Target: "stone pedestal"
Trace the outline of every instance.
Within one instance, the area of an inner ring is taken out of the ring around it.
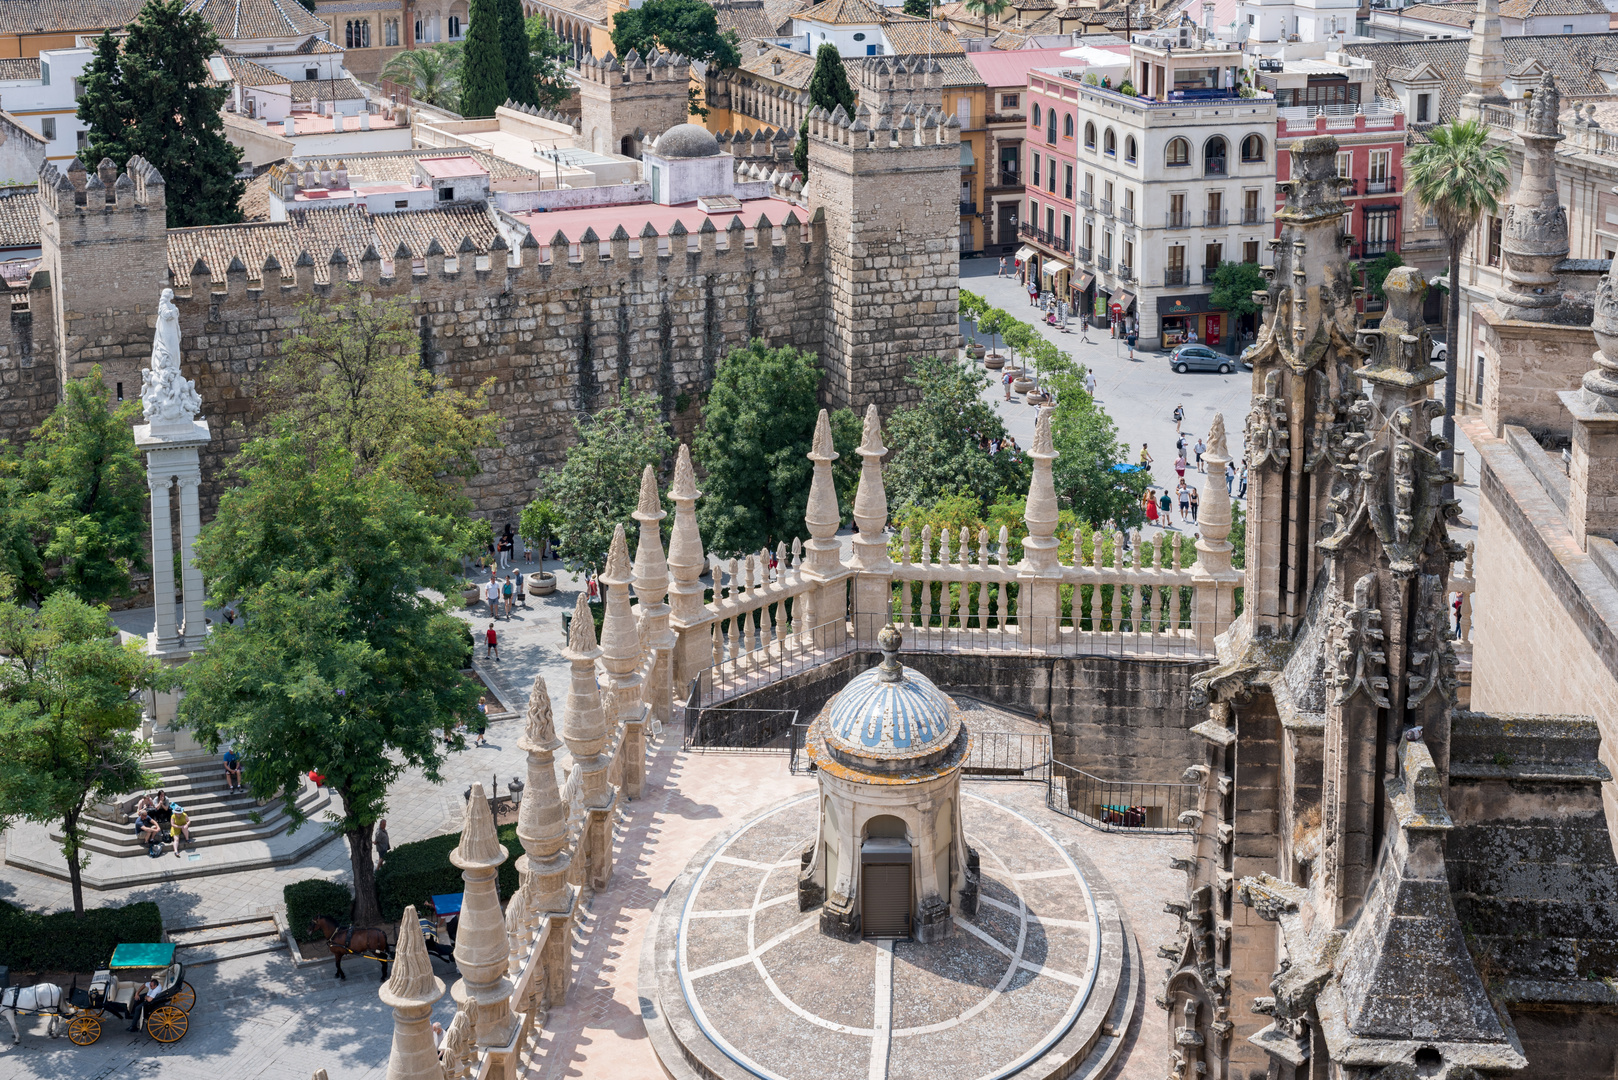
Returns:
[[[155,629],[149,637],[148,650],[155,655],[182,659],[205,645],[207,629],[203,612],[204,582],[193,561],[195,539],[200,531],[199,485],[200,479],[199,449],[209,443],[212,437],[205,419],[185,422],[135,425],[134,434],[137,448],[146,454],[151,501],[153,586]],[[171,525],[172,505],[176,488],[179,502],[179,549],[183,594],[183,604],[177,609],[174,569],[175,535]]]
[[[1590,535],[1618,539],[1618,413],[1600,404],[1605,400],[1581,390],[1560,393],[1561,401],[1573,417],[1568,524],[1579,547],[1587,549]]]

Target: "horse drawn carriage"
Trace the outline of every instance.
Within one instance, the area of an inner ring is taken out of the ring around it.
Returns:
[[[184,965],[175,961],[175,946],[170,943],[153,944],[125,944],[117,946],[107,968],[95,972],[87,988],[79,988],[76,981],[68,991],[49,983],[0,991],[0,1011],[11,1024],[15,1041],[19,1038],[14,1015],[51,1015],[50,1036],[57,1037],[62,1022],[72,1043],[83,1046],[97,1042],[107,1017],[128,1020],[143,1008],[143,1026],[149,1036],[160,1043],[175,1043],[188,1032],[189,1014],[196,1001],[195,991],[184,978]],[[137,996],[150,977],[157,981],[158,989],[143,1006]]]

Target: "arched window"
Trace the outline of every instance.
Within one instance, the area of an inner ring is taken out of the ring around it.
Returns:
[[[1169,142],[1166,149],[1166,166],[1185,166],[1189,164],[1190,145],[1186,139],[1177,137]]]
[[[1086,148],[1092,151],[1096,149],[1096,129],[1094,123],[1086,121],[1084,132],[1084,144]]]
[[[1116,157],[1117,148],[1115,132],[1109,128],[1104,132],[1103,141],[1103,151],[1106,156],[1112,157]]]
[[[461,23],[460,17],[456,15],[450,15],[448,18],[448,32],[450,39],[458,39],[462,36]]]
[[[418,18],[414,21],[414,40],[418,42],[423,41],[423,23],[422,19]]]
[[[1032,126],[1038,129],[1042,124],[1042,115],[1041,106],[1035,102],[1032,109]]]
[[[1265,145],[1262,136],[1256,134],[1252,134],[1245,137],[1241,145],[1242,155],[1242,162],[1263,162],[1265,158]]]
[[[1072,114],[1064,114],[1064,129],[1063,133],[1065,137],[1072,138],[1074,134],[1074,120]]]
[[[1222,175],[1226,173],[1228,142],[1221,136],[1214,136],[1205,143],[1204,152],[1204,169],[1205,175]]]
[[[1046,114],[1047,125],[1046,126],[1046,141],[1051,144],[1055,145],[1057,138],[1057,115],[1054,109],[1047,109]]]
[[[1131,135],[1126,137],[1125,148],[1125,161],[1130,164],[1136,163],[1137,159],[1137,146],[1135,137]]]

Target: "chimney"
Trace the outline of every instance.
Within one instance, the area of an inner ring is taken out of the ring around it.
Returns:
[[[296,130],[295,119],[290,115],[283,120],[283,133],[287,136],[291,136],[296,134]]]
[[[368,110],[360,114],[360,130],[365,131],[371,130],[371,115]]]

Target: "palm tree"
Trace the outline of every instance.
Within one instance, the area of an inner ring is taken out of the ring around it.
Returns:
[[[989,24],[991,19],[998,19],[1011,5],[1009,0],[964,0],[964,7],[968,12],[981,15],[984,21],[984,35],[986,39],[989,34]]]
[[[409,87],[413,100],[433,106],[454,108],[459,99],[459,84],[461,49],[460,43],[443,43],[428,47],[402,51],[391,57],[381,71],[380,77]]]
[[[1497,213],[1500,197],[1509,185],[1508,155],[1503,146],[1491,143],[1489,126],[1473,121],[1456,121],[1427,131],[1428,142],[1411,150],[1405,157],[1406,182],[1424,209],[1433,214],[1446,240],[1449,284],[1446,318],[1446,380],[1443,437],[1453,447],[1458,347],[1460,260],[1466,241],[1484,214]],[[1444,450],[1444,467],[1452,466],[1453,450]]]

